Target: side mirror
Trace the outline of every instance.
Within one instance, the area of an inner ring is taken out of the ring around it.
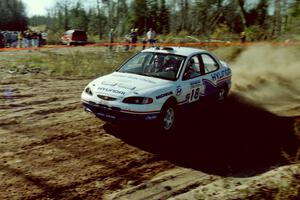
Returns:
[[[189,70],[188,71],[184,73],[183,78],[183,80],[187,80],[190,79],[190,74],[191,74]]]
[[[228,68],[229,67],[227,63],[223,61],[220,61],[222,65],[223,66]]]

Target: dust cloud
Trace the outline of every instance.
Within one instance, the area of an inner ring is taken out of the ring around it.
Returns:
[[[253,101],[267,110],[277,115],[286,116],[300,116],[300,49],[296,47],[284,47],[264,45],[260,45],[258,46],[252,46],[243,51],[240,55],[231,65],[233,72],[232,83],[233,81],[232,91]]]

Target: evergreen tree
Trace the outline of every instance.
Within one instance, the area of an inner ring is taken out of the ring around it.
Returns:
[[[296,0],[290,4],[289,9],[289,17],[290,15],[288,22],[288,30],[299,34],[300,32],[300,0]]]
[[[300,11],[300,0],[259,0],[255,1],[249,0],[134,0],[130,1],[126,0],[95,0],[95,7],[87,11],[80,2],[80,0],[73,2],[69,0],[57,0],[57,4],[50,15],[46,19],[53,19],[52,28],[54,32],[65,30],[71,28],[78,28],[86,30],[92,34],[106,37],[108,32],[112,27],[117,37],[123,35],[133,28],[139,28],[139,34],[144,34],[151,27],[159,34],[178,33],[182,30],[184,34],[192,34],[202,36],[209,38],[216,32],[222,32],[222,31],[239,34],[243,31],[262,32],[259,34],[255,34],[255,39],[264,38],[277,30],[277,36],[287,30],[299,31]],[[8,21],[18,14],[12,13],[6,11],[18,7],[11,2],[20,2],[20,0],[0,0],[0,12],[4,13],[0,17],[0,28],[6,22],[5,26],[15,24]],[[32,18],[32,23],[38,24],[39,18]],[[270,14],[270,8],[276,9],[276,12]],[[273,2],[277,2],[276,6]],[[25,8],[21,6],[21,10]]]
[[[180,30],[185,30],[189,29],[188,23],[189,15],[189,1],[187,0],[181,0],[180,4],[181,14],[180,26]]]
[[[1,11],[0,20],[0,30],[25,30],[27,27],[28,20],[25,13],[25,9],[24,5],[21,0],[1,0],[0,3],[0,13]]]
[[[152,28],[157,31],[158,28],[159,30],[159,15],[158,11],[159,11],[158,1],[156,0],[148,0],[148,5],[146,6],[150,9],[148,9],[147,24],[147,29],[151,27]]]
[[[52,24],[53,19],[50,17],[46,16],[42,16],[36,15],[37,16],[33,16],[29,18],[29,24],[30,26],[34,26],[45,25]]]
[[[74,29],[80,29],[86,31],[88,30],[88,23],[89,19],[86,12],[83,7],[81,3],[79,2],[78,1],[74,7],[70,9],[70,27]]]
[[[168,34],[170,31],[170,13],[167,7],[166,8],[166,4],[165,0],[161,0],[161,7],[160,9],[158,21],[159,21],[158,33]]]
[[[117,2],[117,4],[116,23],[117,21],[116,25],[115,30],[116,28],[117,33],[119,33],[119,35],[123,35],[128,32],[129,32],[128,21],[128,13],[129,11],[128,6],[126,2],[126,0],[119,0]]]
[[[130,19],[129,20],[131,28],[137,28],[139,29],[139,33],[143,33],[146,32],[148,26],[147,25],[147,14],[148,10],[147,5],[147,1],[135,0],[133,0],[132,4],[131,5]]]

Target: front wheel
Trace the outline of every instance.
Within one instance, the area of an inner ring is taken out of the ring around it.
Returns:
[[[161,112],[160,121],[160,125],[161,129],[165,132],[169,132],[173,130],[175,125],[176,115],[176,108],[173,104],[169,103],[163,107],[163,108]]]

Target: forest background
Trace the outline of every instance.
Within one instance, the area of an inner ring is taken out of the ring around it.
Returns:
[[[48,43],[58,43],[63,32],[69,29],[80,29],[84,30],[88,33],[90,42],[107,41],[109,30],[114,29],[115,36],[119,41],[123,41],[125,35],[129,33],[132,28],[138,28],[138,33],[141,39],[149,28],[153,28],[157,33],[160,41],[168,42],[203,41],[219,40],[222,41],[233,41],[238,40],[241,33],[245,32],[248,41],[281,40],[300,40],[300,0],[142,0],[95,0],[93,6],[87,7],[84,1],[78,0],[57,0],[56,4],[51,8],[47,8],[47,15],[43,16],[33,16],[29,17],[26,15],[24,3],[20,0],[0,0],[0,30],[14,30],[18,31],[25,30],[29,27],[35,29],[48,32]]]

